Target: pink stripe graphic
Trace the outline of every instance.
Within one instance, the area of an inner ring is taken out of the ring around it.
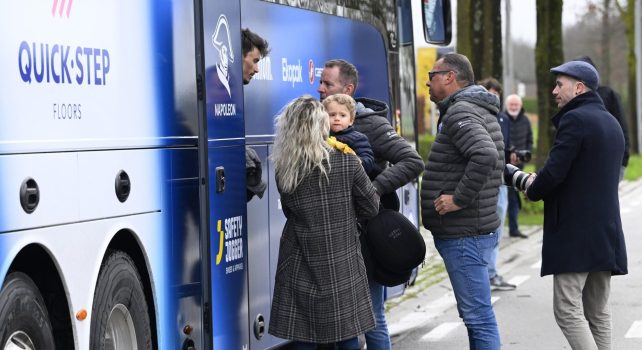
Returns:
[[[55,16],[55,11],[57,6],[58,0],[54,0],[52,10],[52,16]]]
[[[67,17],[69,17],[71,8],[72,6],[73,0],[69,0],[66,13]]]
[[[62,16],[63,11],[65,4],[65,0],[62,0],[61,3],[59,10],[59,15]]]

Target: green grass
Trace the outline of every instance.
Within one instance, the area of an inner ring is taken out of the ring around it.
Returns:
[[[636,180],[642,176],[642,155],[636,155],[632,154],[629,159],[629,162],[624,175],[624,179],[631,181]]]

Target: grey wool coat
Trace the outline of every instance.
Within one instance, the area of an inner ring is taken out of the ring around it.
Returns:
[[[270,334],[286,339],[316,343],[330,343],[354,337],[374,328],[375,324],[364,262],[361,252],[356,219],[373,217],[377,214],[379,198],[377,192],[354,154],[345,154],[332,150],[329,159],[330,169],[327,180],[317,168],[300,183],[293,193],[283,193],[279,188],[284,213],[287,219],[281,238],[269,329]]]

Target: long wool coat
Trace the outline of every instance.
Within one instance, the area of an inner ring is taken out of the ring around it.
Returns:
[[[357,218],[373,217],[378,211],[378,195],[355,155],[331,151],[328,181],[317,169],[307,176],[292,193],[281,193],[281,201],[287,221],[281,239],[272,306],[269,333],[282,338],[313,343],[330,343],[350,338],[362,334],[375,326],[366,273],[361,252],[357,228]]]
[[[607,112],[596,92],[587,92],[574,98],[565,105],[552,120],[557,130],[553,146],[546,162],[527,191],[527,197],[532,200],[544,199],[544,235],[543,239],[541,275],[580,272],[610,271],[615,275],[627,274],[627,256],[619,209],[618,184],[620,167],[624,150],[624,139],[622,130],[615,119]]]

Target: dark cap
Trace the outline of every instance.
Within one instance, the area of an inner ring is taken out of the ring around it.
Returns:
[[[564,75],[569,76],[583,82],[586,86],[593,90],[597,89],[599,81],[599,75],[596,69],[590,64],[586,62],[582,61],[570,61],[549,70],[555,74],[560,74]]]

